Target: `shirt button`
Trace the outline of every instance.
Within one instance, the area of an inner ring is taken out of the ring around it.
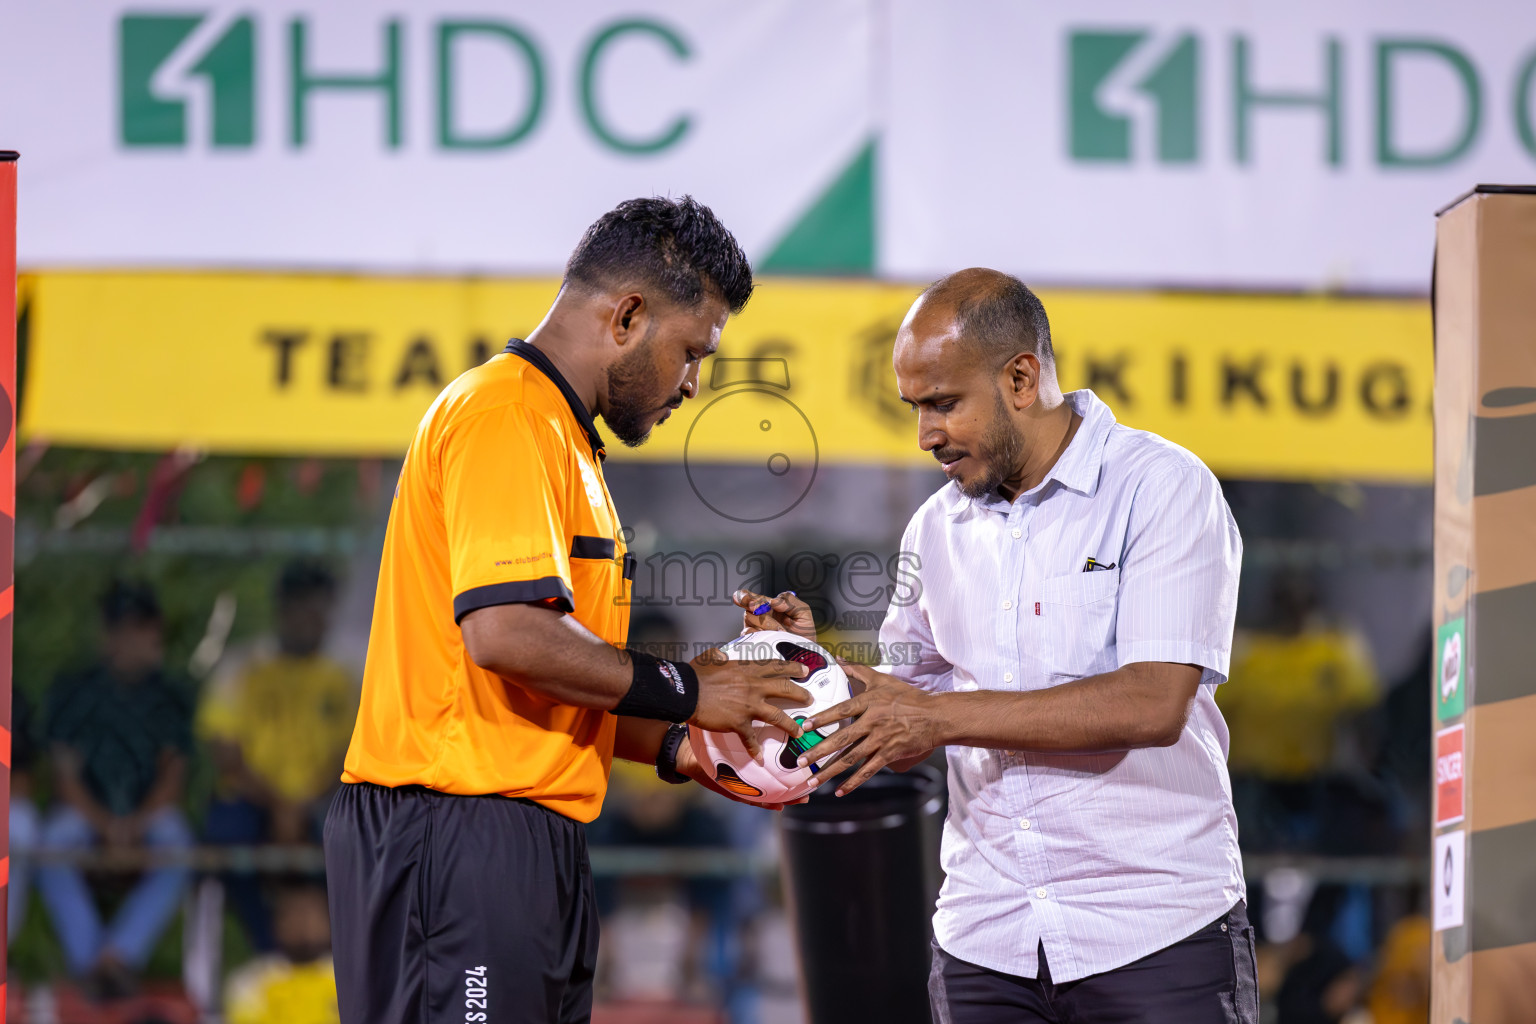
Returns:
[[[1012,682],[1014,678],[1013,673],[1009,672],[1004,674],[1003,679],[1006,682]]]
[[[1036,898],[1043,900],[1047,898],[1047,891],[1043,888],[1037,888],[1035,892]]]
[[[1022,537],[1022,533],[1021,529],[1016,528],[1012,530],[1012,537],[1017,539]]]
[[[1029,819],[1025,818],[1018,821],[1022,830],[1029,830],[1031,827],[1031,823]]]
[[[1012,608],[1013,602],[1010,600],[1004,600],[1002,603],[1002,607],[1004,610],[1008,610]]]

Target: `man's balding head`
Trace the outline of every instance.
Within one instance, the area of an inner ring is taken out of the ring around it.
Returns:
[[[1054,356],[1047,313],[1037,296],[1017,278],[987,268],[971,268],[946,276],[929,287],[914,306],[904,327],[914,327],[921,321],[931,325],[948,321],[953,337],[991,366],[1000,366],[1023,351],[1035,355],[1046,373],[1054,372]]]

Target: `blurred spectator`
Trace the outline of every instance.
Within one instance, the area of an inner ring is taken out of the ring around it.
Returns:
[[[7,945],[13,944],[26,916],[31,878],[31,852],[37,845],[40,825],[38,811],[33,798],[33,772],[36,760],[32,703],[24,691],[17,689],[12,692],[11,787],[9,811],[9,848],[10,864],[7,897]]]
[[[745,924],[743,931],[742,970],[743,982],[738,996],[729,1005],[733,1024],[803,1024],[805,1019],[799,991],[799,967],[796,957],[796,941],[791,920],[777,897]]]
[[[634,876],[620,880],[600,879],[596,887],[604,940],[600,948],[605,997],[617,1000],[699,1001],[717,995],[721,930],[728,926],[730,882],[722,879],[691,879],[681,884],[670,878]],[[589,841],[595,846],[629,846],[675,848],[725,848],[729,837],[720,819],[700,803],[701,791],[661,782],[647,766],[615,761],[608,804],[600,818],[589,827]]]
[[[599,910],[603,918],[600,971],[603,996],[609,1000],[698,1001],[718,995],[723,959],[724,933],[729,926],[730,881],[721,879],[692,879],[682,883],[670,878],[627,877],[621,880],[597,879],[596,888]],[[695,786],[673,786],[658,779],[651,767],[615,760],[607,802],[600,817],[588,827],[589,841],[596,846],[630,846],[676,848],[724,848],[730,844],[725,823],[703,803],[709,796]],[[689,658],[685,642],[672,618],[660,612],[640,612],[631,621],[628,644],[659,657]]]
[[[1432,732],[1426,725],[1426,710],[1433,702],[1432,690],[1434,641],[1433,630],[1427,628],[1419,646],[1419,654],[1408,671],[1392,686],[1377,712],[1377,742],[1376,773],[1390,787],[1399,806],[1405,833],[1405,849],[1417,855],[1429,845],[1432,765]]]
[[[667,613],[651,610],[633,611],[626,645],[657,657],[673,660],[691,660],[698,652],[691,649],[675,620]]]
[[[1340,766],[1338,736],[1354,723],[1354,714],[1377,703],[1379,686],[1367,646],[1359,635],[1320,622],[1312,580],[1289,572],[1278,576],[1271,591],[1270,630],[1237,634],[1229,684],[1218,689],[1217,700],[1231,732],[1229,767],[1244,847],[1258,849],[1314,847],[1325,832],[1324,819],[1339,803],[1360,811],[1353,782],[1327,778]],[[1334,839],[1347,844],[1357,833],[1333,835]]]
[[[1367,1004],[1373,1024],[1422,1024],[1429,1019],[1432,924],[1421,915],[1411,915],[1398,921],[1388,933],[1378,957],[1379,968],[1370,989]]]
[[[726,947],[722,952],[728,955],[724,970],[728,972],[725,996],[730,1020],[736,1024],[798,1024],[802,1019],[792,933],[779,887],[756,873],[734,879],[730,888],[730,935],[736,948]],[[774,865],[779,859],[778,813],[710,794],[710,805],[724,817],[733,850]]]
[[[325,889],[315,882],[284,887],[277,896],[274,927],[278,952],[253,960],[232,973],[226,985],[225,1010],[229,1024],[336,1024],[339,1017],[330,947],[331,937]]]
[[[111,849],[190,847],[193,837],[180,807],[190,746],[191,712],[185,681],[170,678],[165,670],[161,615],[155,593],[140,584],[112,583],[103,603],[104,659],[86,671],[58,678],[49,694],[47,729],[60,804],[42,825],[41,846],[81,850],[102,841]],[[177,907],[189,873],[185,867],[162,867],[146,872],[105,929],[81,871],[75,866],[51,864],[38,866],[37,884],[61,941],[71,973],[88,976],[90,990],[105,997],[128,992]]]
[[[1301,932],[1283,946],[1280,955],[1285,964],[1284,979],[1274,1000],[1281,1024],[1336,1024],[1360,1005],[1364,992],[1364,980],[1361,970],[1335,937],[1341,912],[1350,895],[1345,887],[1322,885],[1312,894]]]
[[[338,782],[345,750],[355,721],[358,698],[356,679],[347,667],[322,652],[336,596],[336,580],[327,568],[314,562],[296,561],[284,568],[276,589],[276,635],[214,678],[198,712],[197,732],[208,743],[217,772],[216,790],[207,815],[206,839],[213,844],[317,843],[329,796]],[[271,917],[256,877],[238,874],[225,880],[230,899],[259,953],[275,949]]]

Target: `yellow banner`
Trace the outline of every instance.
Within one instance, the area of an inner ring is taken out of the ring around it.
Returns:
[[[403,452],[424,409],[444,383],[539,323],[557,289],[558,281],[391,278],[270,274],[41,272],[22,281],[30,338],[21,430],[60,444],[145,449],[190,445],[222,453],[390,454]],[[1409,300],[1046,290],[1040,294],[1051,316],[1064,388],[1091,387],[1130,425],[1155,431],[1195,451],[1220,475],[1288,479],[1430,480],[1432,359],[1428,302]],[[706,365],[702,391],[637,451],[610,446],[617,459],[767,462],[773,472],[804,463],[929,463],[916,447],[916,419],[898,399],[889,358],[894,331],[920,286],[888,283],[765,279],[745,313],[728,324],[720,353]]]

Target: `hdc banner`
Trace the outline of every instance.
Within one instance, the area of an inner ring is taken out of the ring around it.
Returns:
[[[1317,0],[1256,4],[1179,0],[1152,5],[1122,0],[1075,4],[895,0],[889,121],[882,139],[881,266],[886,273],[922,278],[968,265],[1001,266],[1040,282],[1427,290],[1434,242],[1432,212],[1476,182],[1523,182],[1536,177],[1536,6],[1493,1],[1344,3]]]
[[[691,0],[512,5],[480,0],[247,0],[78,0],[0,5],[0,135],[29,151],[29,189],[21,252],[24,266],[320,268],[341,271],[555,273],[590,220],[625,196],[691,192],[717,209],[761,269],[925,279],[969,265],[992,265],[1047,285],[1426,291],[1435,208],[1476,181],[1529,181],[1536,172],[1536,6],[1499,0],[1254,4],[1175,0],[1163,4],[892,0],[715,4]]]
[[[25,265],[276,266],[363,269],[558,271],[587,224],[617,201],[637,195],[692,193],[713,206],[756,257],[772,252],[808,205],[866,148],[870,131],[868,2],[716,4],[695,0],[510,5],[484,0],[248,0],[81,0],[68,4],[0,4],[0,137],[28,150],[30,173],[21,257]]]

